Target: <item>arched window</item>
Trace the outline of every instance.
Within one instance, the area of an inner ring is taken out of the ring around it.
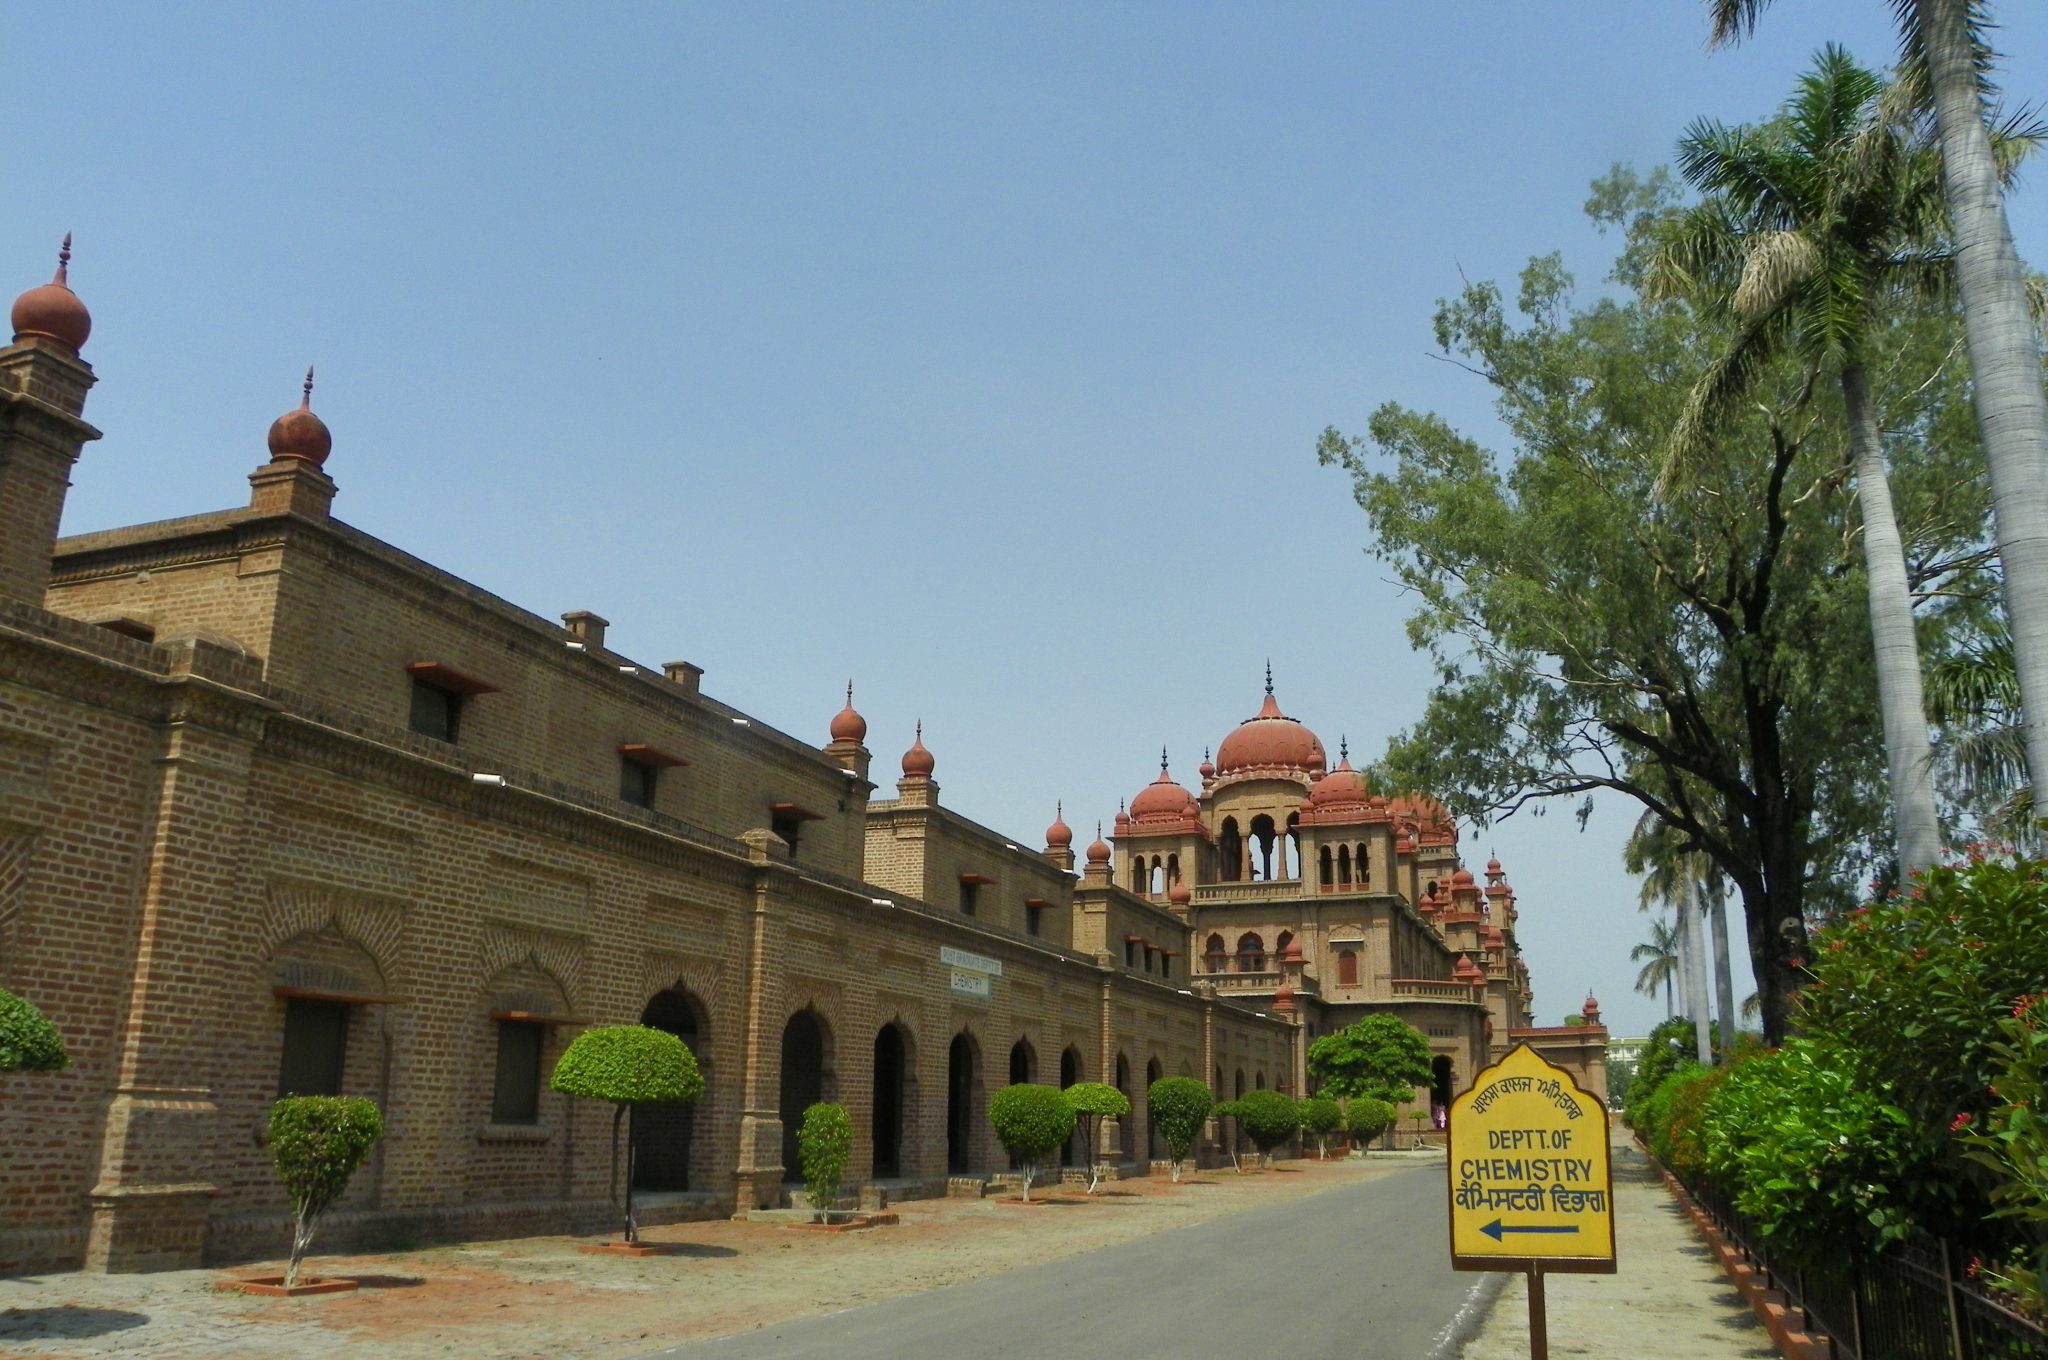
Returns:
[[[1292,931],[1282,931],[1276,939],[1274,947],[1275,966],[1280,966],[1284,961],[1288,948],[1294,937]]]
[[[1338,983],[1344,986],[1353,986],[1358,984],[1358,957],[1356,951],[1347,949],[1339,952],[1337,961]]]
[[[1323,846],[1320,851],[1320,879],[1326,890],[1335,880],[1333,876],[1333,863],[1332,852],[1328,846]]]
[[[1166,856],[1165,869],[1165,884],[1168,888],[1180,882],[1181,876],[1177,852]]]
[[[1226,970],[1227,957],[1224,939],[1220,934],[1212,933],[1205,942],[1205,959],[1208,971],[1212,973],[1222,972]]]
[[[1146,892],[1146,881],[1147,867],[1143,856],[1133,856],[1131,863],[1130,886],[1132,892],[1142,895]]]
[[[1263,971],[1265,965],[1264,946],[1262,938],[1256,933],[1248,932],[1240,937],[1237,948],[1238,971],[1243,972],[1254,972]]]
[[[1349,846],[1339,848],[1337,859],[1337,882],[1343,886],[1349,886],[1352,881],[1351,857]]]
[[[1238,823],[1234,817],[1226,817],[1219,832],[1218,851],[1220,862],[1219,878],[1223,881],[1239,881],[1245,876],[1244,845]]]
[[[1270,816],[1262,814],[1253,819],[1250,826],[1250,834],[1255,847],[1252,858],[1253,877],[1267,881],[1274,879],[1274,864],[1277,835],[1275,824]]]
[[[1151,858],[1147,887],[1148,895],[1157,896],[1164,891],[1164,872],[1162,859],[1156,855]]]
[[[1370,876],[1368,866],[1367,847],[1361,842],[1356,848],[1354,859],[1354,866],[1357,884],[1361,888],[1366,888],[1370,886]]]
[[[1297,878],[1302,876],[1303,863],[1299,826],[1299,812],[1289,814],[1286,823],[1286,842],[1283,846],[1282,855],[1286,862],[1279,866],[1279,876],[1283,878]]]

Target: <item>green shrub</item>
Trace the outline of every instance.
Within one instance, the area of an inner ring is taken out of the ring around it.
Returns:
[[[799,1161],[808,1197],[819,1222],[829,1222],[829,1213],[838,1200],[853,1141],[852,1121],[844,1107],[830,1103],[818,1103],[806,1108],[798,1135]]]
[[[1171,1162],[1171,1179],[1176,1182],[1180,1179],[1183,1165],[1213,1107],[1213,1097],[1206,1086],[1191,1077],[1166,1077],[1153,1082],[1148,1090],[1147,1101],[1154,1121],[1167,1148]]]
[[[1131,1107],[1127,1098],[1113,1086],[1092,1082],[1078,1082],[1065,1088],[1065,1094],[1076,1113],[1077,1125],[1082,1131],[1089,1171],[1088,1194],[1096,1193],[1101,1168],[1098,1147],[1099,1123],[1104,1117],[1122,1119],[1130,1115]]]
[[[1335,1099],[1319,1095],[1303,1098],[1298,1104],[1298,1116],[1301,1127],[1316,1139],[1319,1159],[1327,1159],[1327,1142],[1330,1135],[1343,1127],[1344,1117],[1342,1108]]]
[[[991,1099],[989,1110],[991,1126],[1005,1149],[1023,1164],[1023,1198],[1027,1201],[1039,1161],[1059,1148],[1074,1133],[1077,1110],[1058,1088],[1023,1082],[1000,1089]]]
[[[2048,1011],[2041,994],[2022,998],[2000,1023],[2002,1039],[1991,1048],[2001,1067],[1992,1088],[1998,1103],[1982,1122],[1964,1113],[1950,1123],[1964,1148],[1964,1156],[1992,1173],[1994,1216],[2032,1227],[2035,1243],[2015,1241],[1989,1275],[1989,1282],[2016,1295],[2023,1308],[2038,1317],[2048,1312],[2048,1240],[2044,1240],[2043,1226],[2048,1224],[2048,1105]]]
[[[1391,1101],[1371,1096],[1353,1096],[1344,1103],[1345,1129],[1361,1149],[1372,1139],[1387,1131],[1395,1122],[1397,1108]]]
[[[51,1071],[66,1068],[70,1061],[57,1030],[33,1005],[5,990],[0,988],[0,1071]]]
[[[274,1166],[292,1204],[295,1220],[292,1246],[284,1281],[287,1288],[297,1285],[300,1267],[319,1217],[340,1195],[383,1132],[379,1108],[368,1099],[318,1096],[280,1098],[272,1107],[267,1125]]]
[[[1649,1034],[1627,1087],[1624,1120],[1648,1139],[1648,1132],[1637,1117],[1642,1108],[1670,1074],[1682,1064],[1697,1065],[1697,1040],[1693,1021],[1684,1017],[1675,1017],[1655,1026]],[[1717,1035],[1717,1030],[1710,1028],[1710,1036]]]
[[[1292,1139],[1300,1127],[1300,1111],[1295,1100],[1277,1091],[1256,1090],[1239,1099],[1237,1115],[1240,1127],[1262,1153],[1269,1154]]]
[[[1431,1055],[1426,1037],[1396,1016],[1378,1013],[1316,1040],[1308,1049],[1307,1066],[1319,1089],[1335,1097],[1371,1096],[1399,1103],[1411,1099],[1414,1089],[1432,1081]]]
[[[703,1080],[693,1054],[680,1038],[665,1031],[634,1025],[590,1028],[577,1037],[558,1060],[550,1080],[551,1089],[579,1098],[607,1101],[614,1104],[611,1184],[617,1186],[619,1134],[626,1111],[635,1104],[693,1101],[703,1090]],[[629,1147],[623,1204],[626,1242],[637,1242],[637,1225],[633,1216],[631,1151]]]

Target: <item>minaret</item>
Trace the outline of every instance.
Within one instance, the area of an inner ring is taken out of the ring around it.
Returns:
[[[97,378],[79,353],[91,331],[90,313],[67,285],[71,237],[65,236],[53,282],[24,292],[11,307],[13,342],[0,352],[0,599],[16,599],[41,607],[48,588],[51,560],[72,466],[87,442],[100,438],[100,432],[82,420],[86,394]]]
[[[866,719],[853,707],[853,681],[847,681],[845,706],[831,721],[829,728],[830,741],[824,749],[831,757],[863,783],[868,779],[871,756],[864,744],[867,728]]]

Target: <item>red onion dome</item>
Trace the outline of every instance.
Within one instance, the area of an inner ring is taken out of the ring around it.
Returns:
[[[1172,779],[1168,770],[1164,751],[1158,778],[1140,791],[1129,803],[1129,815],[1135,821],[1181,820],[1194,799],[1191,793]]]
[[[916,726],[914,744],[902,757],[902,770],[905,778],[918,779],[930,779],[935,769],[935,758],[921,741],[921,719]]]
[[[1297,964],[1302,963],[1304,957],[1300,942],[1299,937],[1291,937],[1282,955],[1282,962],[1286,964]]]
[[[1047,829],[1045,835],[1047,848],[1061,850],[1070,848],[1073,840],[1073,832],[1063,819],[1063,804],[1056,802],[1056,819]]]
[[[1096,838],[1087,848],[1085,853],[1087,863],[1091,865],[1109,865],[1112,853],[1110,846],[1102,839],[1101,826],[1098,821]]]
[[[11,310],[11,322],[16,342],[35,336],[56,341],[75,351],[81,350],[91,332],[91,319],[87,308],[68,286],[68,263],[71,253],[71,236],[67,232],[59,253],[59,262],[52,282],[26,291],[15,300]]]
[[[318,468],[332,452],[332,436],[323,421],[310,410],[310,394],[313,388],[314,371],[310,366],[304,382],[301,406],[278,418],[268,430],[267,443],[273,460],[297,459]]]
[[[850,679],[847,685],[845,707],[834,716],[828,729],[832,742],[848,742],[856,744],[863,742],[867,732],[867,724],[863,716],[854,709],[852,702],[853,685]]]
[[[1457,980],[1473,986],[1484,985],[1484,972],[1465,954],[1461,954],[1453,973]]]
[[[1277,1012],[1293,1012],[1296,1008],[1294,990],[1283,975],[1270,1008]]]
[[[1496,856],[1487,861],[1486,872],[1489,877],[1500,875],[1503,871],[1501,863]]]
[[[1320,773],[1327,767],[1327,755],[1319,739],[1305,725],[1281,712],[1269,687],[1259,712],[1227,735],[1216,751],[1215,765],[1219,774],[1244,773],[1271,769],[1287,771],[1298,775]]]
[[[1205,748],[1204,758],[1198,768],[1198,774],[1205,781],[1213,778],[1216,773],[1216,767],[1209,753]]]
[[[1177,906],[1186,906],[1190,904],[1192,899],[1191,889],[1185,882],[1177,881],[1168,888],[1168,899],[1171,904]]]
[[[1589,1020],[1597,1019],[1600,1009],[1599,1004],[1590,992],[1582,1007],[1582,1015]]]
[[[1316,782],[1309,800],[1315,810],[1326,811],[1342,808],[1363,810],[1369,807],[1372,794],[1364,775],[1350,767],[1347,755],[1336,769]]]
[[[1452,876],[1451,886],[1454,891],[1468,889],[1476,890],[1477,886],[1474,875],[1467,868],[1459,867]]]

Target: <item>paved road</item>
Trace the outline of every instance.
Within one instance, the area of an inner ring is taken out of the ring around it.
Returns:
[[[970,1360],[1002,1356],[1105,1355],[1121,1360],[1166,1360],[1283,1353],[1291,1360],[1352,1360],[1356,1357],[1431,1358],[1455,1327],[1471,1319],[1484,1276],[1449,1270],[1443,1171],[1440,1163],[992,1277],[654,1353],[679,1360]]]

